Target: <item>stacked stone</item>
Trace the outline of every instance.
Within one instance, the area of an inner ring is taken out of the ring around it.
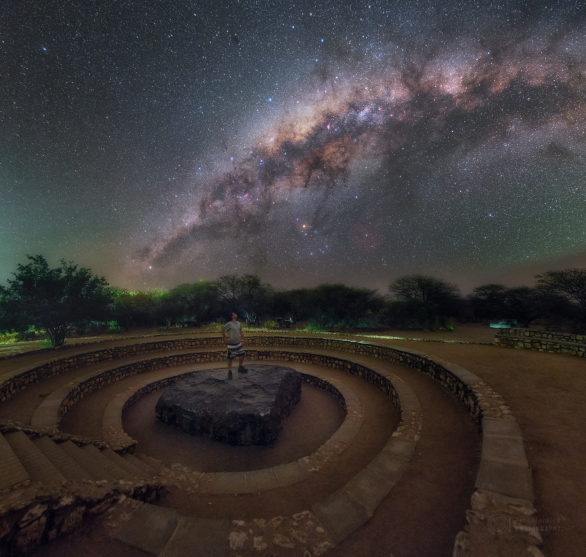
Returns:
[[[33,484],[24,489],[7,492],[0,495],[0,536],[6,550],[15,555],[26,554],[43,542],[54,540],[57,536],[71,532],[80,526],[84,518],[101,514],[112,506],[128,498],[146,502],[152,501],[161,494],[162,486],[151,482],[127,480],[118,480],[114,482],[102,481],[99,486],[92,482],[67,482],[63,485],[52,486]]]
[[[522,555],[528,551],[535,556],[542,555],[537,547],[541,542],[539,532],[527,526],[535,515],[533,486],[520,432],[514,418],[501,397],[471,372],[417,352],[360,342],[318,338],[269,336],[249,338],[248,346],[271,345],[277,347],[291,346],[311,350],[335,350],[365,355],[410,366],[430,376],[456,395],[466,406],[483,430],[482,459],[470,510],[467,515],[469,527],[458,535],[454,552],[458,556],[470,555],[479,542],[487,549],[487,554]],[[380,381],[380,373],[358,363],[319,354],[289,352],[278,350],[248,350],[249,359],[282,359],[286,361],[323,365],[349,372],[369,380],[392,393],[391,381]],[[28,384],[64,370],[81,366],[81,361],[90,355],[81,355],[16,372],[5,377],[0,385],[0,392],[3,399]],[[172,349],[177,350],[195,347],[202,349],[224,346],[221,339],[185,339],[152,343],[109,351],[95,351],[92,357],[103,358],[98,361],[125,357],[126,349],[133,349],[133,355],[144,354]],[[112,371],[107,383],[119,374],[159,369],[188,362],[174,356],[157,358],[149,369],[147,362],[137,362]],[[204,361],[224,360],[223,351],[184,355]],[[329,501],[314,511],[322,518],[327,514]],[[420,417],[413,416],[413,423],[408,414],[402,414],[403,422],[415,425]],[[101,384],[97,381],[87,387]],[[334,531],[336,526],[333,522],[330,526]]]
[[[524,329],[511,329],[509,330],[504,330],[495,336],[495,345],[505,347],[534,350],[539,351],[564,354],[581,357],[586,357],[586,335],[576,335]]]

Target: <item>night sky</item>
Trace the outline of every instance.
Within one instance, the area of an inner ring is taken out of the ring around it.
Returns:
[[[254,273],[277,287],[311,286],[328,281],[385,289],[395,277],[416,272],[437,276],[466,288],[488,282],[527,283],[540,271],[571,266],[586,267],[586,5],[582,2],[453,2],[229,1],[189,2],[181,0],[97,1],[5,0],[0,3],[0,282],[4,282],[28,254],[44,254],[54,266],[63,258],[88,267],[115,285],[130,288],[168,287],[231,273]]]

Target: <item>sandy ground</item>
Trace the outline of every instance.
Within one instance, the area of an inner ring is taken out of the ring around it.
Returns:
[[[545,554],[553,556],[584,555],[583,542],[586,538],[586,439],[583,434],[586,423],[586,363],[583,359],[570,356],[488,346],[426,343],[424,348],[417,342],[385,341],[392,344],[423,351],[460,365],[476,374],[503,396],[520,424],[530,465],[533,470],[539,522],[544,540]]]

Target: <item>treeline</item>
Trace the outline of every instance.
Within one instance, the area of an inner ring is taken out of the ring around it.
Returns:
[[[476,287],[471,295],[463,297],[456,285],[431,276],[412,275],[399,278],[390,284],[387,292],[382,294],[372,289],[351,287],[341,284],[323,284],[317,287],[286,290],[274,288],[255,275],[225,275],[216,280],[182,284],[168,291],[159,289],[135,292],[108,285],[104,278],[95,277],[90,270],[61,260],[61,266],[51,270],[44,256],[30,256],[28,265],[18,265],[16,273],[6,286],[0,286],[0,332],[18,333],[23,337],[32,330],[45,331],[52,346],[60,346],[73,331],[81,335],[107,330],[119,331],[142,327],[171,327],[194,326],[227,320],[233,311],[251,325],[285,326],[305,320],[309,328],[320,329],[338,328],[347,329],[367,328],[416,329],[451,328],[455,321],[476,321],[498,319],[516,320],[522,328],[539,319],[550,326],[580,332],[586,331],[586,270],[551,271],[536,277],[536,285],[511,288],[498,284],[489,284]]]

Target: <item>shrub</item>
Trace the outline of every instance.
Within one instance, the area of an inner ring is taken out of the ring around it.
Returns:
[[[123,328],[119,326],[116,320],[113,320],[108,322],[108,332],[110,333],[119,334],[123,332],[124,330]]]
[[[18,333],[9,333],[5,334],[1,334],[0,337],[0,344],[11,344],[15,343],[18,339]]]

